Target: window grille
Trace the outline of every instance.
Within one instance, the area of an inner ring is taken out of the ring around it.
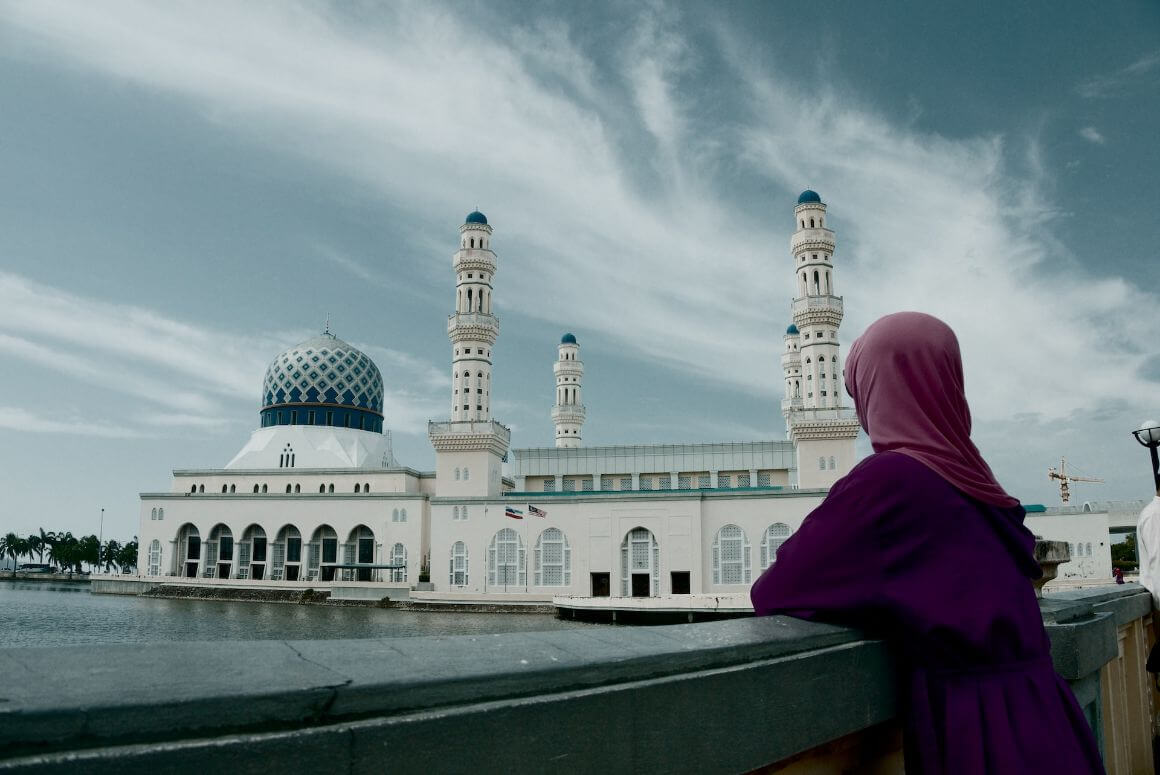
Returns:
[[[576,488],[575,485],[576,484],[575,479],[565,478],[562,483],[562,488],[564,492],[574,492]]]
[[[631,476],[627,476],[619,478],[619,489],[622,491],[628,491],[632,489],[632,480]]]
[[[687,475],[678,475],[678,489],[682,490],[686,490],[691,489],[691,477]]]
[[[586,477],[581,481],[582,487],[581,486],[582,491],[592,491],[593,486],[593,482],[591,477]]]
[[[602,491],[606,491],[614,489],[613,478],[612,476],[601,476],[600,487]]]
[[[746,488],[751,486],[750,483],[751,479],[749,473],[743,474],[738,474],[737,479],[737,488]]]
[[[767,472],[758,472],[758,486],[763,487],[767,487],[771,486],[771,475]]]
[[[671,476],[661,476],[659,480],[659,489],[663,490],[667,490],[671,489]]]
[[[274,580],[283,580],[286,551],[285,542],[275,542],[272,546],[272,571],[271,578]]]
[[[494,535],[488,548],[488,583],[492,586],[526,586],[526,551],[520,535],[510,528],[504,528]]]
[[[307,565],[309,570],[316,571],[320,568],[320,561],[321,545],[317,542],[313,542],[308,545],[307,557],[308,559]]]
[[[538,586],[570,586],[570,547],[563,532],[553,527],[543,531],[537,540],[534,552],[534,583]]]
[[[161,546],[159,540],[155,539],[150,544],[148,559],[148,573],[151,577],[160,575],[161,554]]]
[[[450,561],[450,570],[449,581],[452,586],[467,586],[469,581],[469,571],[468,552],[466,546],[463,541],[458,541],[452,546]]]
[[[548,477],[543,482],[543,492],[555,492],[555,477]]]
[[[711,487],[711,479],[710,474],[706,473],[698,474],[698,489],[707,489]]]
[[[239,572],[249,567],[251,555],[251,544],[248,542],[242,542],[238,544],[238,556]]]
[[[639,479],[639,489],[643,491],[650,491],[653,489],[652,484],[652,477],[646,476],[640,476]]]
[[[713,543],[713,575],[715,584],[747,584],[751,582],[750,555],[750,546],[744,532],[739,526],[731,524],[723,526],[718,532]]]
[[[786,524],[778,522],[771,525],[764,531],[761,542],[760,553],[761,571],[765,569],[776,561],[776,556],[780,547],[790,535],[790,528]]]
[[[718,474],[718,488],[731,488],[731,475],[727,474]]]
[[[407,561],[407,555],[405,547],[402,543],[395,543],[392,549],[390,557],[390,564],[396,565],[401,564],[405,565]],[[407,570],[405,567],[400,569],[394,569],[390,571],[390,581],[397,583],[407,582]]]

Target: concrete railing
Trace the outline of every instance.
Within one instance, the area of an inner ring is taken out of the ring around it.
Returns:
[[[658,627],[590,627],[539,633],[359,640],[223,642],[1,650],[0,771],[124,772],[129,771],[481,771],[656,772],[673,771],[742,772],[777,765],[784,772],[832,771],[900,772],[902,765],[893,669],[888,648],[851,630],[778,617]],[[1107,753],[1109,772],[1150,772],[1151,715],[1140,658],[1150,599],[1134,585],[1076,592],[1043,601],[1056,669],[1072,684]]]

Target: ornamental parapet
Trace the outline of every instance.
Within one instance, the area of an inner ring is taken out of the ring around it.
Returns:
[[[815,250],[824,251],[832,254],[836,247],[836,239],[832,230],[824,228],[812,228],[795,231],[791,236],[790,244],[791,250],[795,254],[801,251]]]
[[[469,451],[487,449],[500,456],[506,454],[510,444],[510,429],[502,424],[493,420],[481,420],[479,421],[429,421],[428,436],[436,452],[453,451]]]
[[[781,355],[781,362],[784,368],[788,367],[801,366],[801,356],[799,350],[794,350],[792,351],[786,352]]]
[[[494,273],[497,265],[495,254],[491,250],[477,249],[463,249],[453,255],[453,265],[459,271],[469,271],[476,270]]]
[[[498,336],[500,329],[499,319],[493,315],[482,313],[457,313],[449,316],[447,327],[448,335],[453,342],[468,341],[483,341],[493,345]]]
[[[795,318],[800,314],[823,312],[829,314],[836,314],[840,319],[844,312],[843,298],[839,296],[827,295],[813,295],[794,299],[792,303],[792,312]]]
[[[560,406],[554,406],[550,415],[554,421],[571,422],[583,422],[586,416],[586,407],[583,405],[564,405]]]
[[[860,426],[858,420],[853,415],[853,410],[846,408],[832,408],[826,409],[803,408],[791,410],[787,421],[793,441],[825,439],[856,439]]]
[[[553,364],[553,371],[555,375],[583,376],[583,362],[578,360],[574,361],[558,361]]]

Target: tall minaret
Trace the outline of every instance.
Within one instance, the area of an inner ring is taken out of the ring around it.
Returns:
[[[492,348],[498,337],[499,321],[492,313],[492,283],[497,265],[496,256],[490,246],[492,231],[483,213],[473,210],[459,228],[460,246],[453,256],[456,285],[455,314],[449,316],[447,330],[452,347],[452,400],[450,421],[429,423],[429,437],[437,453],[437,493],[443,495],[497,495],[501,487],[501,463],[508,450],[510,431],[504,426],[491,420],[490,410],[491,390]]]
[[[580,447],[581,437],[581,427],[585,419],[586,411],[581,399],[581,382],[583,374],[583,364],[579,357],[579,346],[573,333],[566,333],[562,338],[558,350],[558,360],[553,364],[556,383],[556,401],[552,411],[552,418],[555,425],[555,447],[560,448]]]
[[[805,190],[799,197],[795,212],[795,228],[790,244],[795,273],[796,296],[792,302],[793,322],[787,330],[782,361],[787,390],[781,405],[788,435],[797,447],[799,487],[827,487],[847,472],[854,463],[854,442],[859,425],[852,412],[843,402],[844,386],[839,350],[838,330],[843,318],[843,299],[835,293],[833,254],[836,246],[834,232],[825,226],[826,206],[815,191]]]

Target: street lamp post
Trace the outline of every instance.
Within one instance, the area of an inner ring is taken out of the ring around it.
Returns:
[[[1157,450],[1160,446],[1160,422],[1149,420],[1141,424],[1140,428],[1133,431],[1133,435],[1141,445],[1149,448],[1155,488],[1160,492],[1160,455]]]
[[[103,543],[103,517],[105,509],[101,507],[100,514],[100,521],[98,545],[98,565],[97,570],[99,574],[102,563]]]

